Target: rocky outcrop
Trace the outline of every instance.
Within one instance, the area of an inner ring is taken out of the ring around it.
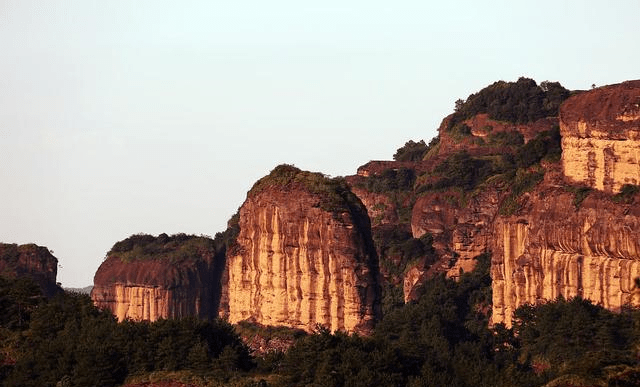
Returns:
[[[393,224],[399,222],[396,203],[387,194],[370,192],[365,189],[359,188],[355,185],[351,185],[353,193],[362,201],[366,208],[369,218],[374,225]]]
[[[364,206],[342,181],[329,179],[320,174],[305,172],[291,166],[281,165],[255,184],[241,208],[239,220],[240,231],[235,248],[229,251],[223,285],[221,312],[232,323],[247,320],[269,326],[285,326],[311,331],[319,324],[330,329],[368,334],[379,317],[379,286],[377,282],[378,262],[371,238],[369,221]]]
[[[0,275],[11,278],[24,277],[32,278],[40,287],[44,295],[50,297],[63,290],[56,283],[58,261],[46,247],[30,244],[21,245],[0,243]]]
[[[463,136],[454,134],[454,131],[448,129],[449,123],[453,115],[446,117],[442,122],[438,130],[440,139],[438,154],[442,157],[456,152],[465,151],[477,156],[495,154],[506,152],[510,152],[509,147],[499,141],[502,135],[513,133],[517,133],[522,136],[522,141],[527,142],[535,137],[542,132],[551,130],[558,125],[558,119],[554,117],[543,118],[530,123],[520,124],[493,120],[485,113],[481,113],[461,122],[468,127],[469,133]]]
[[[640,181],[640,81],[631,81],[581,93],[570,98],[560,107],[563,179],[574,186],[552,183],[548,180],[534,192],[524,197],[523,207],[517,216],[499,219],[495,224],[492,268],[493,288],[493,321],[511,324],[512,313],[519,305],[549,301],[561,296],[567,298],[579,296],[613,310],[619,310],[625,304],[640,305],[640,293],[634,282],[640,275],[640,211],[637,205],[640,199],[631,189],[624,200],[617,200],[612,194],[620,191],[625,184],[637,185]],[[582,203],[579,195],[589,194]],[[589,187],[599,190],[588,193]]]
[[[494,189],[486,189],[478,192],[475,196],[467,198],[460,197],[460,193],[448,191],[427,193],[419,198],[413,208],[411,227],[414,237],[418,238],[427,232],[431,233],[434,237],[435,245],[441,246],[441,250],[447,248],[463,261],[471,259],[487,251],[492,234],[491,227],[497,214],[500,197],[500,192]]]
[[[586,186],[613,193],[619,192],[624,184],[640,185],[640,80],[626,82],[616,85],[607,86],[573,96],[562,105],[560,111],[560,124],[563,151],[562,162],[566,177],[569,182]]]
[[[171,237],[161,234],[158,238],[146,235],[136,235],[117,243],[96,272],[91,297],[96,306],[109,310],[120,320],[128,319],[154,321],[161,318],[176,318],[188,316],[196,316],[202,318],[216,318],[220,295],[220,280],[223,264],[213,241],[209,238],[179,234]]]
[[[640,298],[634,282],[640,275],[640,209],[634,204],[617,205],[612,202],[610,196],[596,192],[590,194],[576,211],[574,204],[574,194],[562,188],[546,188],[530,195],[526,210],[519,216],[499,219],[495,226],[495,243],[492,262],[493,296],[493,322],[511,324],[512,314],[517,307],[526,303],[534,304],[555,299],[560,296],[567,298],[579,296],[613,310],[619,310],[625,304],[640,305]]]
[[[458,278],[462,272],[470,272],[474,270],[478,256],[489,251],[493,237],[493,225],[498,212],[498,207],[502,192],[498,189],[488,187],[471,197],[463,198],[460,193],[455,191],[433,192],[422,195],[416,202],[413,208],[411,225],[413,236],[418,238],[428,232],[432,235],[434,241],[433,245],[439,258],[438,262],[425,272],[426,278],[443,272],[450,278]],[[406,280],[404,292],[406,301],[412,299],[413,287],[421,285],[424,278],[412,281],[412,286],[408,288]]]

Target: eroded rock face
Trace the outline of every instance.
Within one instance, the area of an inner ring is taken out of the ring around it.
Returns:
[[[308,172],[289,170],[291,179],[272,183],[258,193],[250,192],[240,211],[240,230],[236,248],[227,255],[227,268],[223,281],[223,300],[220,313],[232,323],[248,320],[264,325],[285,326],[311,331],[319,324],[331,329],[368,334],[379,317],[379,286],[377,282],[377,259],[371,238],[369,221],[364,206],[350,191],[342,194],[350,195],[348,199],[338,198],[330,205],[337,206],[338,210],[328,210],[322,194],[311,192],[308,186],[298,182],[309,177]],[[319,178],[320,184],[324,184],[323,178]]]
[[[493,237],[492,230],[493,223],[497,215],[500,196],[500,192],[494,189],[484,189],[474,196],[466,199],[468,203],[461,203],[462,199],[458,193],[449,191],[429,193],[421,196],[413,207],[411,226],[414,237],[418,238],[427,232],[431,233],[434,238],[434,246],[438,250],[438,256],[452,258],[453,266],[441,267],[441,271],[446,271],[449,277],[457,277],[461,271],[470,272],[475,266],[474,258],[488,250],[490,242]]]
[[[544,184],[528,197],[519,216],[499,219],[495,225],[492,269],[493,287],[493,321],[510,325],[513,312],[517,307],[526,303],[541,303],[561,296],[568,298],[579,296],[613,310],[618,310],[625,304],[640,305],[640,294],[635,287],[635,279],[640,277],[640,212],[637,205],[639,196],[627,198],[626,203],[614,203],[611,194],[619,192],[623,184],[640,184],[640,81],[630,81],[621,84],[603,87],[571,97],[560,107],[560,125],[562,140],[562,163],[564,180],[574,185],[581,185],[596,189],[576,208],[571,187],[563,189],[562,184]]]
[[[603,87],[573,96],[562,105],[560,111],[560,124],[563,151],[562,162],[566,177],[570,182],[584,185],[608,192],[617,193],[624,184],[640,185],[640,81],[630,81],[619,84]]]
[[[493,292],[493,322],[511,324],[512,315],[517,307],[526,303],[534,304],[554,299],[560,296],[567,298],[579,296],[611,310],[618,310],[625,304],[640,305],[639,294],[635,288],[634,280],[640,276],[640,211],[636,205],[615,205],[607,194],[594,192],[582,203],[578,211],[573,204],[574,195],[561,188],[549,188],[531,195],[527,211],[520,216],[499,219],[494,228],[495,235],[492,266]]]
[[[177,318],[189,316],[204,318],[216,318],[220,295],[220,280],[223,262],[217,263],[215,250],[204,237],[192,237],[203,240],[199,248],[185,248],[185,255],[166,256],[160,251],[147,255],[141,252],[139,256],[132,254],[124,260],[121,253],[111,253],[101,265],[95,275],[91,297],[96,306],[109,310],[121,321],[125,319],[154,321],[161,318]],[[180,247],[173,246],[166,251],[176,252]]]
[[[58,261],[46,247],[30,244],[21,245],[0,243],[0,275],[11,278],[22,277],[30,277],[39,285],[45,296],[53,296],[62,289],[56,283]]]

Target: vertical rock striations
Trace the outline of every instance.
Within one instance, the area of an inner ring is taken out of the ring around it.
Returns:
[[[320,174],[301,171],[293,166],[281,165],[254,185],[240,211],[239,224],[240,230],[236,246],[228,252],[226,268],[222,286],[221,314],[234,323],[244,320],[250,320],[266,325],[281,325],[312,331],[318,323],[333,330],[369,333],[379,316],[378,262],[371,238],[369,218],[363,205],[341,180],[327,178]]]
[[[203,318],[213,318],[217,316],[220,293],[220,280],[224,259],[216,242],[206,237],[188,236],[184,234],[169,236],[162,234],[157,237],[146,235],[135,235],[115,244],[95,275],[91,297],[96,306],[110,310],[120,320],[129,319],[154,321],[160,318],[177,318],[187,316],[197,316]]]
[[[517,307],[526,303],[534,304],[554,299],[560,296],[567,298],[579,296],[609,309],[618,310],[625,304],[640,305],[639,295],[635,288],[634,280],[640,276],[640,210],[634,205],[615,205],[606,194],[593,193],[582,203],[579,211],[573,206],[574,195],[561,189],[547,189],[544,200],[532,200],[530,210],[520,216],[500,219],[495,226],[495,244],[492,266],[493,290],[493,322],[510,324],[513,312]]]
[[[576,95],[566,101],[560,108],[560,126],[562,138],[562,161],[564,180],[579,187],[545,183],[525,199],[524,206],[518,215],[499,219],[494,226],[494,239],[492,268],[493,288],[493,321],[510,324],[513,312],[520,305],[548,301],[560,296],[567,298],[579,296],[613,310],[618,310],[625,304],[640,305],[639,293],[634,280],[640,276],[640,211],[637,205],[639,198],[636,189],[623,190],[624,185],[636,185],[640,183],[640,81],[630,81],[617,85],[608,86]]]
[[[562,161],[565,174],[568,181],[608,192],[618,193],[624,184],[640,185],[640,80],[625,82],[621,84],[603,87],[577,95],[567,100],[560,109],[560,123],[563,152]]]

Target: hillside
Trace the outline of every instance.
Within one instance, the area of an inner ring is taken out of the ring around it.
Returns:
[[[187,235],[133,235],[115,244],[96,274],[91,298],[78,294],[60,294],[52,299],[44,298],[38,287],[15,270],[21,266],[45,276],[55,272],[54,261],[38,246],[1,245],[4,259],[0,271],[14,276],[0,277],[0,304],[6,312],[0,320],[0,383],[11,386],[151,385],[155,383],[186,386],[528,386],[640,386],[640,80],[578,92],[568,91],[558,83],[519,78],[516,82],[499,81],[457,102],[453,113],[442,120],[436,139],[407,142],[390,160],[367,162],[353,176],[334,178],[282,164],[256,182],[226,230],[211,237]],[[241,342],[241,337],[251,341],[252,350]]]

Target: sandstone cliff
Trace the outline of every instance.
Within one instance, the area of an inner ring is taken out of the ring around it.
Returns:
[[[567,298],[579,296],[613,310],[619,310],[625,304],[640,305],[640,296],[636,290],[634,280],[640,276],[640,210],[636,203],[620,205],[612,202],[609,195],[593,191],[581,204],[577,211],[574,204],[575,194],[563,188],[543,187],[531,195],[525,204],[526,208],[520,215],[499,219],[494,226],[495,233],[492,265],[493,293],[493,323],[503,322],[510,325],[513,312],[517,307],[526,303],[534,304],[554,299],[560,296]]]
[[[562,105],[560,113],[560,123],[563,152],[562,162],[567,180],[571,182],[610,192],[617,193],[624,184],[640,185],[640,81],[629,81],[621,84],[602,87],[570,98]]]
[[[352,332],[369,333],[379,316],[379,286],[377,282],[378,264],[371,237],[369,220],[364,207],[342,181],[327,178],[320,174],[305,172],[291,166],[281,165],[255,184],[239,212],[239,233],[236,246],[228,252],[220,313],[233,323],[248,320],[265,325],[280,325],[311,331],[319,324],[331,329]]]
[[[522,304],[548,301],[560,296],[567,298],[579,296],[613,310],[618,310],[625,304],[640,305],[639,294],[634,282],[640,275],[640,215],[637,189],[626,192],[623,200],[620,194],[611,196],[626,184],[638,184],[640,180],[640,81],[631,81],[578,94],[565,102],[560,109],[560,124],[562,139],[562,177],[553,180],[553,172],[548,172],[544,183],[532,193],[522,198],[520,211],[515,216],[499,218],[494,227],[492,272],[493,284],[493,321],[510,324],[513,311]],[[562,179],[570,183],[578,186],[564,185]],[[601,191],[592,191],[581,186],[593,188]]]
[[[175,318],[187,316],[195,316],[203,318],[216,318],[220,294],[220,279],[224,260],[212,239],[205,237],[188,236],[180,234],[169,237],[165,233],[157,237],[146,235],[135,235],[123,241],[116,243],[95,274],[91,297],[96,306],[109,310],[120,320],[126,319],[155,321],[160,318]]]
[[[640,81],[632,81],[577,94],[562,103],[569,93],[558,84],[546,89],[554,95],[541,97],[559,107],[559,118],[539,114],[535,103],[527,105],[531,99],[517,100],[524,95],[541,95],[530,81],[521,80],[511,84],[497,83],[474,95],[455,113],[444,119],[440,128],[437,147],[425,150],[424,160],[415,162],[370,162],[359,169],[352,182],[384,175],[386,169],[412,169],[417,177],[411,189],[413,197],[410,203],[396,203],[392,211],[383,212],[390,198],[398,197],[398,192],[391,190],[383,195],[360,188],[354,191],[370,206],[369,214],[387,224],[403,225],[404,220],[392,215],[402,212],[402,204],[411,206],[411,230],[415,238],[431,234],[437,261],[419,260],[404,270],[403,286],[405,301],[415,299],[424,280],[442,271],[454,279],[462,271],[472,270],[479,254],[491,251],[493,256],[494,300],[493,321],[510,323],[512,311],[524,303],[544,302],[559,296],[570,297],[578,295],[612,309],[618,309],[625,303],[638,304],[634,280],[638,275],[638,221],[633,208],[635,188],[625,189],[625,185],[637,185],[640,181]],[[492,110],[505,117],[513,117],[514,121],[491,119],[486,112]],[[626,194],[625,205],[611,195],[621,191]],[[381,267],[387,267],[390,257],[382,255]],[[494,109],[496,101],[506,105]]]
[[[58,261],[46,247],[38,246],[34,244],[29,244],[21,245],[0,243],[0,275],[11,278],[22,277],[30,277],[39,285],[45,296],[52,296],[63,290],[56,284],[57,269]]]

